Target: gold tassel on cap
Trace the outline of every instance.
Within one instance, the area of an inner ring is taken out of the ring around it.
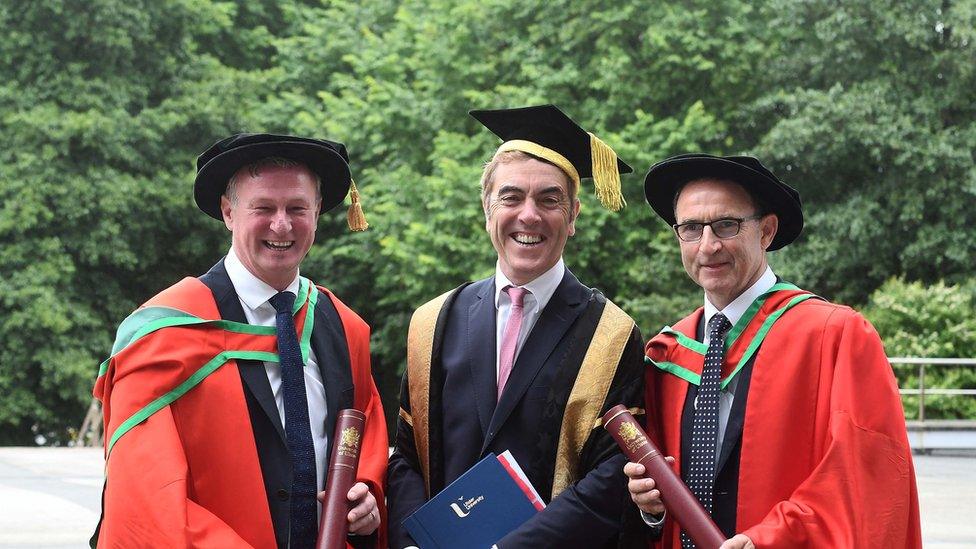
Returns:
[[[350,230],[358,232],[366,230],[369,226],[365,217],[360,201],[360,197],[358,189],[354,181],[350,179],[350,193],[351,203],[347,212],[347,220]]]
[[[597,196],[604,207],[611,211],[617,212],[626,205],[621,189],[621,183],[618,169],[616,153],[605,143],[590,132],[590,139],[592,162],[592,174]]]

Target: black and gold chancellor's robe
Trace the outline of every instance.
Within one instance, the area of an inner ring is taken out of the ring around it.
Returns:
[[[641,336],[633,320],[596,290],[584,287],[568,269],[519,353],[501,400],[496,403],[496,331],[493,278],[467,284],[420,307],[412,319],[408,341],[408,371],[404,374],[395,451],[391,457],[388,478],[391,547],[398,549],[415,544],[400,522],[488,453],[510,450],[548,506],[497,543],[500,548],[529,547],[636,547],[645,545],[643,524],[629,497],[622,468],[626,460],[599,422],[602,412],[619,403],[635,410],[643,410],[643,356]]]

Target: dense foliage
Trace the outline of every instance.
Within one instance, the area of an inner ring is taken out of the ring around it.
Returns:
[[[908,283],[900,279],[891,279],[873,293],[864,313],[883,336],[888,356],[905,357],[959,357],[976,358],[976,317],[972,314],[976,309],[976,285],[971,282],[966,286],[949,285],[942,283],[926,286],[919,282]],[[925,365],[923,390],[958,389],[976,390],[976,369],[951,365]],[[969,419],[976,418],[976,399],[969,395],[930,395],[925,396],[925,418]],[[909,389],[919,389],[919,365],[906,365],[894,367],[900,386]],[[905,396],[903,400],[907,419],[919,419],[919,396]]]
[[[554,102],[610,144],[639,172],[623,179],[629,207],[617,216],[603,211],[589,193],[565,258],[579,278],[602,289],[632,314],[647,336],[701,300],[681,269],[672,235],[643,203],[641,171],[668,155],[691,151],[756,154],[803,194],[809,222],[799,242],[771,258],[778,273],[822,295],[858,306],[908,291],[883,281],[899,276],[924,296],[929,285],[965,283],[976,253],[975,226],[976,64],[976,1],[720,0],[675,2],[560,0],[536,4],[506,0],[315,1],[311,0],[41,0],[0,4],[0,302],[0,443],[28,443],[37,433],[62,442],[87,408],[95,368],[110,347],[115,324],[141,301],[184,276],[198,274],[219,258],[230,242],[223,226],[195,211],[190,196],[194,156],[218,138],[240,131],[293,132],[347,142],[372,230],[350,235],[339,212],[325,215],[303,273],[329,286],[373,325],[374,367],[390,413],[394,413],[409,313],[422,302],[494,268],[477,196],[479,170],[497,142],[466,115],[466,110]],[[882,335],[899,333],[906,324],[878,319]],[[949,352],[946,346],[905,346],[905,352]]]

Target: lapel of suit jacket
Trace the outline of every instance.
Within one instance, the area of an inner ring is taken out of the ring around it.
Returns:
[[[732,404],[722,445],[716,466],[716,472],[722,471],[728,462],[733,451],[741,436],[744,423],[745,410],[751,378],[751,374],[755,361],[756,355],[753,355],[748,362],[738,374]]]
[[[325,430],[331,448],[335,420],[340,409],[348,408],[353,405],[353,385],[348,346],[341,320],[329,296],[324,292],[320,292],[315,311],[313,331],[311,340],[325,390],[327,411]]]
[[[237,360],[240,375],[246,386],[274,426],[283,443],[285,440],[285,435],[276,402],[267,375],[264,364],[260,361],[248,360]],[[248,323],[239,299],[224,266],[224,262],[223,258],[199,279],[210,288],[214,295],[221,318],[237,322]]]
[[[488,431],[489,435],[496,435],[530,385],[549,358],[567,331],[586,307],[591,290],[580,283],[567,268],[564,276],[523,345],[515,362],[501,398],[498,403],[492,416]],[[487,436],[481,453],[490,445],[493,436]]]
[[[496,311],[493,292],[495,284],[493,276],[479,283],[481,287],[476,289],[474,301],[468,306],[465,330],[466,350],[467,361],[474,391],[475,402],[483,437],[487,434],[489,425],[496,402],[496,369],[495,365],[496,345]]]

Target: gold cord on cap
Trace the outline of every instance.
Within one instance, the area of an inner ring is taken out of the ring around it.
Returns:
[[[361,205],[359,191],[354,181],[350,179],[350,193],[351,203],[347,212],[347,220],[350,230],[358,232],[366,230],[369,226],[365,216]]]
[[[590,139],[592,163],[592,173],[597,196],[606,209],[616,212],[623,208],[627,204],[622,194],[620,177],[617,164],[617,155],[610,147],[596,136],[590,132]]]

